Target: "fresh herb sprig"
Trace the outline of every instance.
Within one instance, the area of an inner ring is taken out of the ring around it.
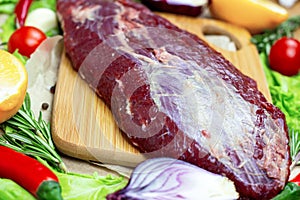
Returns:
[[[256,45],[257,48],[260,53],[263,52],[267,54],[265,55],[268,55],[271,47],[274,43],[277,40],[284,36],[288,37],[292,37],[295,30],[300,27],[300,15],[298,16],[294,16],[289,18],[289,19],[282,23],[274,29],[271,30],[267,30],[261,34],[254,35],[251,39],[251,42]]]
[[[293,162],[291,167],[292,169],[295,165],[300,164],[299,162],[300,160],[300,137],[299,132],[294,131],[290,131],[290,151]]]
[[[0,125],[0,129],[2,129],[3,133],[0,137],[0,145],[6,146],[27,155],[44,159],[49,163],[49,165],[62,172],[67,172],[66,167],[62,160],[60,156],[56,151],[56,149],[52,140],[50,129],[50,124],[45,122],[42,118],[42,114],[40,112],[38,119],[36,119],[31,109],[31,104],[29,95],[27,93],[24,101],[22,106],[16,115],[10,119]]]

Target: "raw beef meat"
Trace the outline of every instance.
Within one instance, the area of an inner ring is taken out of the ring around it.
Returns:
[[[141,4],[126,0],[57,0],[57,7],[58,13],[64,33],[65,48],[74,68],[105,103],[109,106],[120,129],[137,148],[147,156],[168,156],[184,160],[215,173],[225,175],[234,182],[237,190],[243,199],[270,199],[283,189],[289,176],[290,157],[289,152],[287,130],[284,114],[277,108],[268,102],[258,89],[255,81],[244,75],[221,55],[196,36],[180,29],[165,19],[153,13]]]

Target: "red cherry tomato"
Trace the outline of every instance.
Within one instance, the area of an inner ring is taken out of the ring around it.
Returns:
[[[284,75],[289,76],[297,75],[300,69],[300,42],[297,40],[293,38],[282,37],[282,38],[278,40],[272,45],[269,56],[269,60],[270,68]]]
[[[42,41],[46,39],[46,35],[40,30],[34,27],[30,26],[23,26],[16,30],[11,36],[8,42],[8,52],[13,53],[17,48],[19,53],[25,56],[30,57],[30,56],[40,44]]]

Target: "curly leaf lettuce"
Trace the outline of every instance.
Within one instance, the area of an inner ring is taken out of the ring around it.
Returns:
[[[285,76],[275,71],[271,70],[268,66],[268,62],[266,54],[261,54],[261,59],[264,63],[266,76],[269,86],[270,91],[272,96],[273,103],[277,105],[285,114],[287,118],[288,123],[292,125],[299,130],[300,124],[297,122],[300,116],[299,107],[300,109],[300,74],[292,77]],[[294,123],[290,123],[291,121]]]

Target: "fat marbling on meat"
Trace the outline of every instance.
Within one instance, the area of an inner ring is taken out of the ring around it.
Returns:
[[[279,193],[285,185],[289,175],[290,157],[289,152],[287,127],[284,114],[267,100],[257,88],[256,82],[243,74],[221,55],[196,36],[181,29],[151,11],[141,4],[128,0],[57,0],[57,10],[64,33],[64,41],[66,52],[70,59],[75,70],[110,108],[117,124],[124,135],[146,156],[168,156],[184,160],[214,173],[225,175],[234,182],[237,190],[242,198],[249,199],[269,199]]]

